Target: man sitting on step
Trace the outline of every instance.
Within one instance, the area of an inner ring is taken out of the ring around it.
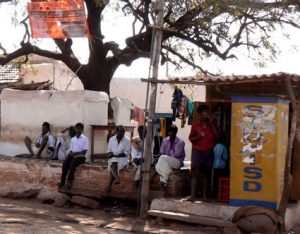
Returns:
[[[116,129],[116,134],[109,139],[107,151],[108,159],[109,157],[108,163],[108,167],[110,175],[109,179],[109,183],[106,189],[106,192],[110,192],[112,187],[113,181],[116,185],[120,183],[119,175],[119,171],[125,167],[128,163],[128,157],[130,153],[131,146],[131,142],[129,138],[125,135],[125,130],[123,126],[119,125]]]
[[[47,121],[42,124],[42,129],[41,134],[37,136],[34,142],[27,136],[25,137],[24,141],[27,148],[29,152],[31,157],[41,158],[46,159],[51,159],[54,153],[55,147],[55,138],[50,132],[50,125]]]
[[[83,133],[84,125],[81,123],[76,123],[75,128],[76,134],[71,140],[70,150],[64,162],[63,161],[61,180],[59,184],[58,185],[60,188],[64,186],[68,189],[70,189],[74,180],[74,174],[77,167],[85,162],[86,158],[86,154],[88,150],[89,146],[88,138],[84,135],[81,133]],[[67,181],[66,185],[65,185],[65,181],[67,177]]]
[[[168,179],[173,169],[178,169],[183,166],[183,162],[186,155],[185,152],[185,148],[184,150],[185,145],[184,141],[183,141],[176,136],[178,131],[178,129],[175,125],[171,125],[168,129],[168,137],[164,138],[162,144],[160,151],[161,155],[156,166],[156,170],[157,172],[160,176],[160,182],[161,188],[164,192],[165,191],[167,184]]]

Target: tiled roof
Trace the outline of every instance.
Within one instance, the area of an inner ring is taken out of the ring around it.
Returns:
[[[15,67],[12,65],[3,65],[5,66],[0,66],[0,83],[12,83],[18,81],[19,77],[19,70]]]
[[[300,82],[300,75],[285,73],[272,73],[274,74],[253,75],[234,75],[228,76],[230,75],[222,76],[208,76],[204,75],[187,77],[180,77],[182,78],[176,77],[170,78],[170,81],[190,81],[203,82],[222,83],[224,82],[229,83],[233,83],[241,81],[241,82],[254,81],[260,82],[261,81],[275,81],[285,77],[289,77],[291,78],[293,82]]]

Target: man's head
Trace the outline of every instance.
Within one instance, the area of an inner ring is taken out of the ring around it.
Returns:
[[[138,132],[140,139],[141,139],[145,138],[147,133],[146,128],[144,125],[140,125],[138,128]]]
[[[42,125],[42,134],[45,134],[49,132],[50,130],[50,124],[48,122],[44,122]]]
[[[85,126],[81,123],[77,123],[75,126],[75,130],[77,138],[78,137],[80,137],[83,131],[84,127]]]
[[[210,109],[208,105],[202,104],[204,105],[199,105],[198,110],[198,112],[200,116],[201,120],[205,120],[209,118],[210,117],[210,113],[209,111]]]
[[[124,137],[125,133],[125,130],[123,126],[121,125],[120,125],[116,127],[116,136],[118,140],[120,140]]]
[[[170,138],[170,140],[174,140],[176,137],[178,130],[177,126],[176,125],[172,125],[168,127],[168,135]]]

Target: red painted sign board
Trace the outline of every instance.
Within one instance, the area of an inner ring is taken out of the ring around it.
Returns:
[[[34,0],[28,4],[28,9],[29,13],[31,30],[33,38],[52,38],[59,39],[75,37],[89,37],[88,25],[87,25],[85,12],[83,0],[66,0],[44,1],[42,0],[38,1]]]

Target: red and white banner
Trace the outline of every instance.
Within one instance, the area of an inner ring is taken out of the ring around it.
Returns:
[[[57,0],[53,1],[49,0],[32,0],[32,2],[28,3],[28,7],[32,37],[35,38],[52,38],[59,39],[75,37],[89,37],[88,25],[87,25],[85,12],[84,8],[84,4],[83,0]]]

